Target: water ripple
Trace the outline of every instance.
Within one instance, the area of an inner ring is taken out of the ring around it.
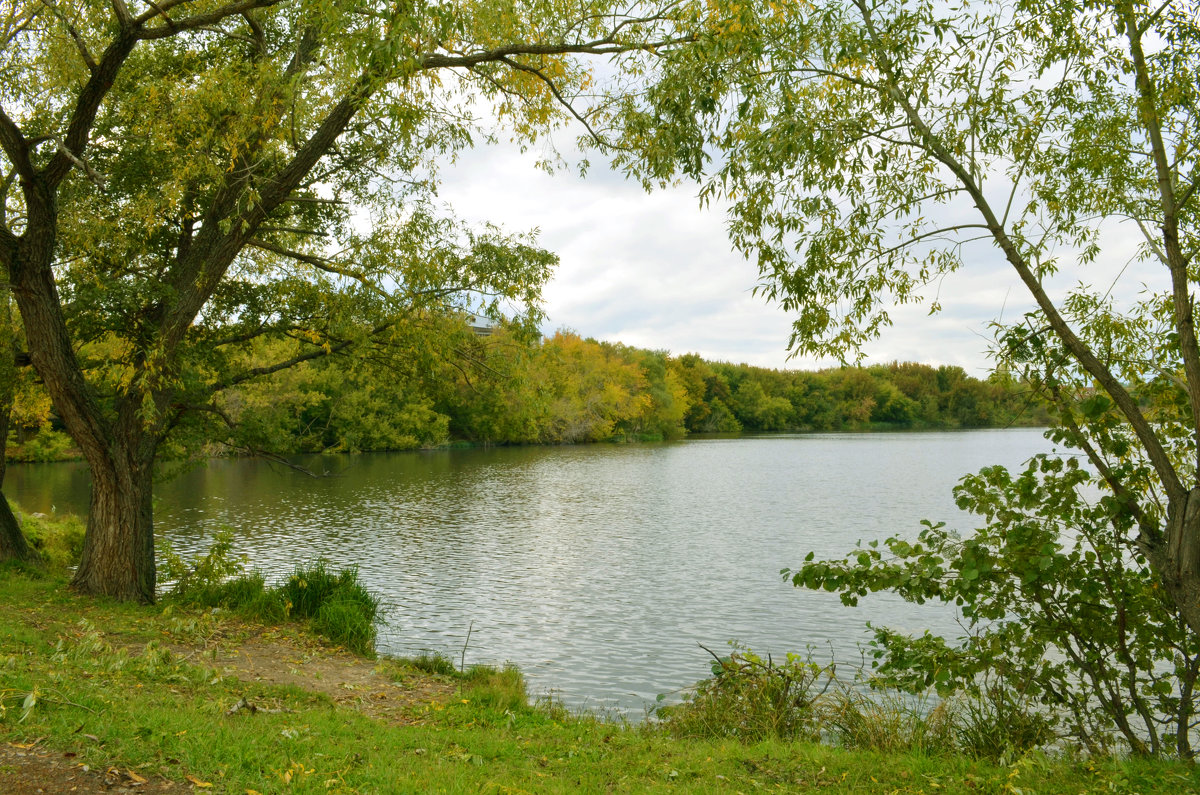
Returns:
[[[1048,445],[1035,430],[946,433],[804,435],[696,441],[658,445],[476,450],[331,458],[320,463],[338,475],[317,480],[259,461],[218,461],[161,486],[156,493],[156,529],[185,553],[203,549],[218,527],[232,527],[240,550],[271,577],[282,576],[298,561],[324,557],[339,565],[357,565],[366,583],[389,604],[380,651],[402,654],[434,649],[457,659],[472,625],[467,662],[516,662],[536,692],[552,691],[569,705],[625,709],[635,718],[657,694],[686,686],[708,673],[708,656],[699,643],[718,652],[732,638],[774,655],[811,646],[857,663],[867,619],[909,629],[956,633],[955,615],[936,606],[916,607],[884,594],[844,609],[833,594],[799,591],[782,583],[777,572],[813,551],[819,556],[841,556],[858,540],[916,533],[923,517],[970,527],[955,507],[949,490],[961,475],[993,463],[1016,465]],[[82,511],[78,468],[10,467],[9,493],[35,511],[41,502]]]

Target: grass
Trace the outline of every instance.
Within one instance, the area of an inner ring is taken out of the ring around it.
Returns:
[[[656,728],[627,727],[528,705],[519,671],[478,667],[462,673],[427,661],[385,661],[388,672],[399,678],[440,677],[459,684],[454,698],[413,709],[413,725],[391,725],[303,690],[238,680],[158,646],[211,619],[181,608],[142,607],[74,597],[60,580],[6,570],[0,579],[0,741],[43,743],[78,755],[78,761],[100,768],[111,764],[186,782],[186,775],[213,785],[213,792],[356,792],[795,791],[901,793],[970,792],[1197,792],[1200,784],[1194,769],[1180,764],[1126,760],[1054,760],[1033,753],[1008,766],[955,755],[850,751],[813,743],[768,738],[749,742],[717,738],[677,739]],[[241,698],[278,705],[282,712],[230,716],[228,709]],[[31,692],[37,696],[28,712],[23,708]]]
[[[475,667],[462,671],[440,656],[380,661],[377,671],[409,689],[436,682],[447,696],[413,703],[397,722],[376,718],[318,692],[232,677],[202,654],[168,649],[173,644],[204,650],[216,637],[235,644],[243,637],[265,638],[275,631],[238,622],[230,613],[181,604],[141,606],[77,597],[66,590],[64,578],[14,566],[0,568],[0,743],[30,743],[76,755],[72,761],[101,771],[111,766],[169,778],[199,792],[322,793],[483,792],[487,793],[648,792],[993,793],[1200,793],[1200,774],[1183,763],[1117,758],[1051,758],[1033,751],[1003,764],[917,743],[917,750],[852,750],[756,730],[753,736],[675,736],[662,725],[626,726],[527,702],[522,676],[515,668]],[[821,673],[791,660],[792,669],[770,674],[790,678],[785,695],[808,697]],[[864,732],[871,719],[867,705],[851,704],[842,718]],[[253,713],[229,711],[242,699],[273,707]],[[782,698],[779,681],[755,684],[769,700]],[[868,734],[861,745],[886,747]],[[285,633],[307,632],[295,625]]]
[[[374,654],[381,604],[359,581],[357,567],[332,572],[324,559],[296,566],[292,574],[276,586],[268,586],[262,573],[245,571],[243,557],[233,554],[233,533],[222,530],[206,552],[186,562],[168,546],[160,550],[165,576],[174,583],[167,596],[172,602],[197,607],[219,607],[265,623],[276,623],[288,619],[308,620],[313,631],[354,652],[369,656]]]

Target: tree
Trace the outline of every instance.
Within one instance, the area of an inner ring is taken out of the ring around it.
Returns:
[[[195,410],[214,412],[213,396],[230,386],[315,358],[386,343],[395,328],[413,314],[486,299],[494,313],[507,300],[532,313],[552,258],[527,240],[486,229],[475,233],[439,216],[432,200],[435,160],[488,134],[471,106],[483,103],[527,143],[565,116],[559,109],[579,94],[596,90],[587,64],[571,57],[660,52],[690,36],[660,8],[629,14],[594,3],[458,3],[315,0],[22,1],[0,10],[0,149],[3,153],[0,252],[25,327],[31,360],[91,471],[93,486],[83,557],[71,586],[82,592],[152,601],[155,587],[151,495],[154,462],[163,440]],[[266,335],[290,337],[302,345],[289,359],[238,371],[238,348]],[[99,362],[85,358],[98,345],[112,354]]]
[[[581,338],[573,332],[561,330],[543,344],[536,362],[540,377],[536,391],[540,393],[545,412],[539,423],[540,433],[536,440],[543,443],[569,443],[602,441],[612,438],[619,423],[633,421],[652,406],[652,398],[647,392],[647,380],[641,368],[626,360],[624,347]]]
[[[1013,370],[1029,375],[1057,405],[1066,441],[1083,451],[1131,522],[1129,552],[1146,558],[1194,633],[1200,631],[1200,359],[1194,323],[1198,143],[1196,120],[1200,18],[1194,2],[1047,3],[1036,0],[958,4],[854,0],[849,3],[726,3],[707,17],[700,43],[668,57],[643,102],[626,104],[618,120],[626,133],[617,160],[651,183],[682,172],[703,179],[702,197],[729,201],[731,240],[760,263],[760,293],[797,313],[791,344],[798,353],[850,355],[888,324],[887,304],[919,300],[922,286],[985,257],[1002,257],[1038,307],[1019,323],[998,331],[997,356]],[[1091,288],[1089,274],[1112,236],[1130,230],[1142,236],[1137,259],[1160,267],[1141,300],[1118,302],[1108,282]],[[1081,285],[1070,292],[1051,289],[1051,276],[1075,268]],[[1104,416],[1106,423],[1072,422]]]
[[[672,54],[642,103],[628,103],[614,122],[623,126],[625,147],[616,158],[649,184],[683,173],[702,179],[702,198],[729,203],[731,240],[761,268],[760,293],[797,313],[791,343],[797,352],[851,357],[889,324],[888,306],[921,300],[923,288],[960,269],[999,259],[1016,275],[1037,308],[1013,324],[995,327],[999,367],[1033,387],[1052,408],[1055,440],[1078,451],[1095,475],[1065,474],[1042,461],[1017,478],[993,470],[964,481],[959,501],[987,518],[988,526],[964,538],[929,528],[918,540],[891,539],[888,559],[863,550],[840,562],[811,561],[794,573],[795,584],[840,590],[846,600],[878,588],[963,604],[1010,635],[991,634],[952,652],[884,633],[880,638],[893,670],[941,673],[959,685],[972,685],[970,665],[1009,659],[1003,645],[1028,641],[1037,653],[1061,654],[1093,688],[1075,705],[1099,709],[1135,751],[1192,753],[1195,665],[1200,619],[1200,359],[1195,327],[1200,81],[1200,10],[1191,0],[943,4],[895,0],[801,3],[714,5],[698,46]],[[1098,270],[1114,241],[1134,235],[1141,241],[1133,265],[1117,276]],[[967,422],[979,412],[966,393],[957,411]],[[1053,699],[1057,684],[1041,679],[1039,698]],[[1059,596],[1037,572],[1055,571]],[[937,667],[956,653],[971,664]],[[1066,273],[1079,286],[1062,289]],[[1032,676],[1038,657],[1021,669]]]
[[[0,355],[0,366],[0,443],[7,445],[8,435],[18,378],[13,342],[15,337],[11,302],[9,296],[0,296]],[[7,462],[6,456],[0,450],[0,561],[10,560],[31,561],[38,556],[26,540],[18,521],[2,492],[2,488]]]

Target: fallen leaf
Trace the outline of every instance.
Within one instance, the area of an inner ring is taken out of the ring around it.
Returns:
[[[186,775],[185,778],[194,785],[201,788],[210,788],[213,786],[211,782],[207,782],[203,781],[198,778],[191,775]]]
[[[148,779],[141,776],[135,772],[131,770],[127,770],[126,775],[134,782],[138,784],[143,784],[148,782]]]

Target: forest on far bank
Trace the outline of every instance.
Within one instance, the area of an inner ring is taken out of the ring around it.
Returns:
[[[170,457],[405,450],[463,442],[482,444],[542,444],[679,439],[694,433],[854,430],[878,428],[973,428],[1047,424],[1048,418],[1022,383],[998,373],[986,381],[971,377],[961,367],[898,363],[808,371],[774,369],[705,360],[696,354],[677,355],[586,338],[565,330],[543,339],[500,324],[480,333],[456,319],[427,319],[407,330],[401,355],[385,353],[363,359],[333,355],[316,359],[231,389],[206,410],[190,412],[168,440]],[[40,384],[27,377],[18,390],[8,444],[8,460],[45,461],[75,457],[74,450]],[[301,343],[284,337],[246,344],[243,365],[277,360]]]

